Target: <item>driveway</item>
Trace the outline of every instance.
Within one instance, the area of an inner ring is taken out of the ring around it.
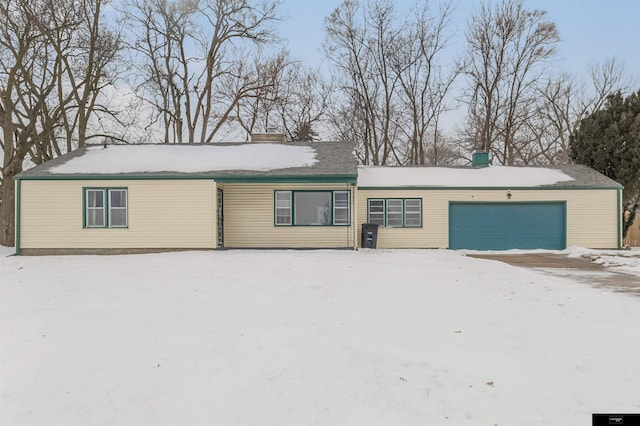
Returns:
[[[586,255],[579,257],[569,257],[565,254],[551,253],[505,254],[474,254],[467,255],[476,258],[494,260],[521,267],[536,269],[551,275],[565,277],[569,276],[574,279],[596,287],[608,288],[616,292],[630,293],[640,297],[640,277],[632,274],[619,271],[595,262],[592,256]]]

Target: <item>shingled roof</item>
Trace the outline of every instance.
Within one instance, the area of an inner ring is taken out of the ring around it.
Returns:
[[[569,177],[553,182],[524,184],[520,187],[557,188],[622,188],[619,183],[584,165],[561,165],[546,167],[513,167],[489,166],[486,170],[467,167],[393,167],[357,166],[352,144],[343,142],[321,142],[307,143],[297,142],[293,143],[246,143],[113,145],[90,145],[59,157],[21,173],[15,178],[22,179],[84,179],[112,177],[123,178],[211,178],[220,180],[229,179],[273,179],[284,178],[343,179],[353,182],[358,178],[358,187],[429,187],[452,188],[472,186],[479,187],[517,188],[518,175],[528,173],[535,169],[552,171]],[[498,184],[483,184],[480,175],[497,168],[510,169]],[[433,181],[429,176],[438,176]]]
[[[491,166],[482,168],[464,167],[437,167],[429,166],[395,167],[359,166],[358,171],[358,188],[432,188],[436,189],[451,188],[502,188],[506,189],[527,188],[622,188],[620,184],[598,172],[584,165],[559,165],[546,167],[534,166]]]
[[[232,178],[307,177],[357,177],[357,164],[351,144],[339,142],[298,143],[235,143],[189,144],[180,145],[174,144],[110,145],[91,145],[64,155],[28,170],[18,175],[18,179],[35,179],[40,178],[61,179],[98,178],[112,176],[123,178],[132,177],[169,178],[210,177],[216,179]]]

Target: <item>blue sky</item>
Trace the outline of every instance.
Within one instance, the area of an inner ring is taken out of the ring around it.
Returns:
[[[636,86],[640,85],[640,0],[525,0],[528,9],[542,9],[548,11],[548,18],[557,24],[561,39],[556,66],[559,71],[569,71],[582,76],[587,75],[589,65],[614,56],[624,64],[628,74],[636,79]],[[313,66],[320,66],[324,60],[321,45],[324,37],[323,19],[343,2],[339,0],[282,0],[281,12],[285,19],[280,26],[281,36],[288,41],[288,46],[294,56]],[[464,35],[466,22],[479,4],[480,0],[454,0],[454,10],[452,18],[452,28],[456,33],[452,46],[454,50],[462,52],[464,48]],[[408,11],[415,4],[415,0],[397,0],[400,9]],[[438,6],[439,0],[431,0],[432,5]]]

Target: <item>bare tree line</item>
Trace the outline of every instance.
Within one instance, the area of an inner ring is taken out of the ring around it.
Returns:
[[[568,140],[585,115],[601,106],[609,93],[629,88],[622,66],[612,58],[592,67],[591,81],[585,84],[569,73],[554,74],[551,67],[560,33],[543,11],[529,10],[523,0],[500,0],[482,3],[470,18],[465,33],[467,49],[462,55],[452,49],[451,3],[432,4],[422,0],[404,17],[392,0],[346,0],[325,18],[324,52],[330,75],[306,66],[284,49],[276,31],[281,22],[278,1],[266,0],[6,0],[0,3],[0,142],[2,152],[0,224],[0,244],[11,245],[13,238],[14,176],[30,164],[39,164],[93,141],[184,143],[212,143],[231,134],[247,139],[254,132],[276,128],[291,140],[335,139],[355,144],[360,163],[383,165],[457,165],[476,149],[491,151],[494,161],[503,164],[553,164],[567,161]],[[444,131],[443,118],[448,111],[466,108],[466,122],[455,131]],[[120,84],[131,88],[132,97],[111,102],[104,94]],[[142,136],[132,136],[132,129],[142,128]]]
[[[347,0],[325,20],[327,39],[324,47],[327,55],[334,67],[334,75],[341,90],[336,107],[329,112],[332,124],[340,139],[355,141],[360,162],[364,164],[426,164],[445,161],[441,153],[444,148],[438,126],[442,114],[454,105],[449,100],[450,88],[461,70],[456,63],[448,69],[441,60],[449,39],[446,31],[452,8],[447,3],[433,12],[426,1],[405,19],[398,19],[394,1],[384,0],[363,4],[357,1]]]

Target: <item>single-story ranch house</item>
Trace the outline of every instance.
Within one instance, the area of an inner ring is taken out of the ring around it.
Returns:
[[[377,248],[440,248],[488,250],[548,248],[559,249],[574,245],[596,248],[619,248],[621,244],[621,185],[587,167],[574,165],[549,168],[489,166],[487,153],[475,154],[473,168],[357,166],[351,144],[334,142],[298,143],[224,143],[201,145],[122,145],[88,146],[21,173],[16,178],[16,254],[126,253],[174,250],[230,248],[359,248],[363,223],[378,225]]]

